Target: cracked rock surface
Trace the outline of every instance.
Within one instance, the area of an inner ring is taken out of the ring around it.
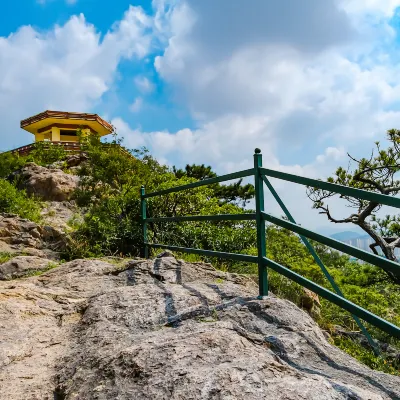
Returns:
[[[44,258],[51,258],[56,259],[58,256],[57,252],[65,249],[67,245],[67,239],[64,232],[51,226],[47,225],[42,226],[13,214],[4,213],[0,213],[0,252],[29,255]]]
[[[0,280],[9,280],[22,277],[30,273],[48,269],[50,264],[50,260],[34,256],[18,256],[0,265]]]
[[[216,271],[210,264],[180,262],[168,253],[154,260],[134,260],[124,264],[102,260],[77,260],[62,265],[40,276],[0,283],[0,400],[39,399],[230,399],[400,399],[400,378],[371,370],[327,342],[322,332],[308,314],[290,302],[272,296],[263,300],[256,300],[257,286],[250,278]]]

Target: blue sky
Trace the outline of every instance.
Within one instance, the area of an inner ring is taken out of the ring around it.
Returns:
[[[317,178],[325,178],[340,165],[347,165],[347,151],[359,157],[368,153],[376,140],[384,140],[386,130],[400,125],[399,10],[400,0],[251,0],[136,0],[21,0],[3,5],[0,21],[0,83],[1,151],[31,142],[31,135],[19,129],[19,121],[46,109],[89,112],[96,112],[114,124],[128,147],[146,146],[161,161],[169,164],[204,163],[212,165],[218,173],[226,173],[251,166],[254,147],[262,147],[265,163],[268,167]],[[325,227],[327,223],[312,210],[302,190],[276,183],[290,208],[311,227]],[[339,202],[336,206],[338,214],[348,212]]]
[[[115,71],[115,82],[101,97],[101,102],[97,102],[95,111],[100,114],[109,114],[115,113],[127,120],[135,127],[139,127],[146,131],[152,131],[165,129],[176,130],[186,127],[194,127],[194,123],[187,109],[171,101],[171,92],[156,73],[152,60],[158,54],[162,54],[162,48],[153,48],[149,56],[153,58],[137,62],[130,60],[121,60]],[[130,2],[125,0],[116,0],[112,2],[92,0],[39,0],[22,0],[23,8],[19,2],[9,2],[6,7],[1,17],[0,36],[6,37],[16,32],[23,26],[32,26],[38,33],[50,32],[56,25],[63,26],[74,16],[83,14],[87,22],[94,25],[101,41],[114,24],[121,20],[131,5],[141,7],[144,12],[151,14],[153,10],[151,0],[145,1]],[[143,98],[143,94],[133,83],[135,76],[147,77],[151,81],[153,89],[150,93],[145,93],[146,103],[141,105],[141,110],[132,117],[130,107],[138,97]],[[18,143],[17,139],[11,147]]]

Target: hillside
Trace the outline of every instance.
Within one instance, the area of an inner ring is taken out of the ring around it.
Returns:
[[[373,382],[386,376],[369,368],[399,376],[400,343],[377,329],[367,326],[382,352],[380,357],[375,356],[349,314],[273,271],[269,271],[270,298],[265,303],[277,304],[291,316],[292,321],[286,320],[284,315],[248,313],[246,307],[266,307],[255,299],[257,266],[239,262],[229,262],[190,255],[176,254],[180,261],[158,259],[149,262],[138,259],[142,244],[139,190],[144,182],[148,191],[189,183],[214,174],[210,167],[192,165],[184,171],[161,165],[143,149],[133,151],[134,157],[118,150],[118,146],[104,147],[97,140],[82,144],[84,153],[70,155],[56,148],[43,150],[40,146],[27,157],[15,157],[9,154],[0,155],[0,282],[6,324],[1,325],[8,339],[1,343],[4,373],[0,379],[6,393],[7,381],[18,379],[22,393],[28,386],[37,391],[36,399],[56,389],[60,398],[91,398],[88,394],[99,381],[98,398],[113,398],[113,390],[122,391],[128,379],[138,383],[128,388],[136,393],[145,393],[149,384],[135,376],[136,360],[125,368],[133,372],[123,372],[117,363],[125,363],[124,355],[108,372],[106,364],[95,362],[108,339],[111,347],[117,349],[119,345],[142,333],[140,346],[145,346],[146,338],[164,334],[165,316],[159,315],[156,330],[150,316],[136,314],[149,309],[149,297],[163,293],[156,303],[169,318],[181,313],[188,319],[184,329],[198,334],[196,322],[219,330],[221,321],[240,323],[240,318],[250,318],[245,338],[261,335],[253,344],[258,350],[267,348],[276,353],[289,369],[278,375],[284,382],[286,372],[292,377],[299,373],[308,382],[308,369],[320,371],[337,393],[336,378],[346,394],[353,390],[361,398],[376,398],[365,393],[385,393],[376,385],[368,386],[367,392],[363,392],[364,383],[361,379],[353,388],[345,375],[337,374],[329,368],[338,363],[338,371],[345,371],[344,364],[355,365],[358,376]],[[348,299],[396,324],[400,324],[400,292],[377,267],[355,262],[348,257],[314,242],[317,252]],[[256,229],[253,221],[208,223],[196,222],[149,224],[149,239],[173,245],[256,255]],[[253,187],[239,182],[226,186],[214,185],[152,199],[148,203],[148,216],[202,215],[249,212],[244,206],[252,194]],[[323,286],[331,289],[319,267],[297,236],[287,230],[268,225],[267,232],[268,257]],[[296,363],[303,358],[303,339],[295,338],[282,351],[275,348],[282,345],[267,340],[278,329],[300,332],[297,321],[311,321],[313,336],[305,347],[318,344],[317,356],[306,357],[300,366]],[[256,396],[256,381],[243,376],[255,353],[238,360],[225,347],[226,357],[206,362],[217,367],[225,359],[230,370],[235,369],[245,384],[243,392]],[[100,314],[92,321],[88,305],[104,297]],[[96,324],[109,318],[124,319],[125,329]],[[92,327],[99,337],[113,331],[117,336],[99,340],[99,348],[90,338]],[[256,375],[264,385],[280,387],[278,382],[257,371]],[[124,292],[131,294],[136,283],[142,290],[132,305]],[[171,276],[190,274],[188,281],[171,283]],[[300,389],[294,388],[285,398],[301,398]],[[254,315],[266,324],[278,324],[275,328],[260,328]],[[219,285],[233,280],[231,295]],[[200,387],[214,387],[211,381],[198,378]],[[338,347],[364,363],[363,367],[341,352]],[[396,392],[397,382],[382,398],[390,398]],[[347,398],[329,391],[324,398]],[[202,347],[206,355],[217,345],[210,342],[210,347]],[[168,271],[160,277],[157,270],[162,264]],[[196,370],[188,386],[196,387]],[[283,318],[287,327],[282,329],[276,319]],[[89,358],[80,360],[79,369],[74,363],[83,355]],[[82,365],[86,375],[81,377],[77,372]],[[195,297],[203,306],[199,312],[196,307]],[[148,349],[156,357],[161,357],[155,348]],[[214,393],[226,393],[224,385]],[[310,399],[315,388],[310,382]],[[92,380],[87,388],[82,382]],[[203,262],[211,263],[219,272]],[[235,391],[232,398],[241,398]],[[230,314],[239,310],[232,320]],[[196,281],[195,288],[187,285]],[[44,366],[36,371],[34,365]],[[79,348],[87,348],[81,355]],[[231,336],[232,344],[238,339]],[[177,368],[186,369],[178,363]],[[190,315],[193,306],[195,315]]]

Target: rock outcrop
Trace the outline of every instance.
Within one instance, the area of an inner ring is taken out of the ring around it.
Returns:
[[[80,153],[72,154],[66,157],[66,159],[62,161],[57,161],[49,165],[48,167],[53,169],[55,168],[59,169],[66,168],[74,170],[76,167],[80,166],[87,161],[88,161],[89,158],[87,154],[83,152]]]
[[[263,300],[257,300],[255,282],[245,277],[216,271],[210,264],[182,262],[168,254],[154,260],[134,260],[125,264],[116,260],[78,260],[64,264],[41,275],[9,282],[0,282],[0,400],[91,399],[244,399],[248,400],[271,399],[400,399],[400,378],[371,370],[328,343],[321,331],[307,313],[288,301],[271,296]]]
[[[42,224],[54,227],[59,231],[64,232],[69,232],[74,229],[72,229],[71,224],[78,224],[83,221],[83,217],[84,211],[76,205],[74,201],[65,201],[61,202],[51,201],[47,201],[42,210],[41,215],[43,219]]]
[[[6,262],[0,265],[0,280],[9,280],[18,278],[26,276],[32,273],[43,271],[47,270],[52,263],[49,259],[42,258],[34,256],[17,256]]]
[[[13,214],[6,214],[4,213],[0,215],[0,251],[13,253],[30,255],[34,256],[52,258],[57,258],[57,252],[64,250],[67,245],[67,238],[63,232],[51,226],[47,225],[42,226],[28,220],[19,217]]]
[[[79,180],[79,176],[68,174],[57,168],[48,168],[37,165],[34,163],[27,163],[22,169],[12,174],[11,179],[16,180],[19,188],[22,189],[26,189],[28,194],[37,196],[44,200],[55,201],[65,201],[70,199],[78,186]]]

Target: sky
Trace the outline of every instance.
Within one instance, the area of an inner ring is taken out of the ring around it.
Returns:
[[[348,152],[356,157],[369,155],[375,141],[385,142],[385,131],[400,127],[400,0],[164,0],[22,0],[4,3],[0,17],[0,150],[8,150],[32,142],[32,136],[19,128],[19,121],[47,109],[97,113],[113,124],[129,148],[147,147],[161,162],[182,167],[187,163],[204,163],[212,166],[220,175],[252,167],[254,148],[261,147],[266,167],[322,180],[333,173],[338,165],[348,165]],[[299,224],[328,234],[354,228],[333,225],[311,208],[303,187],[272,181]],[[350,213],[339,200],[331,205],[338,218]],[[272,213],[281,214],[271,196],[266,197],[266,209]]]

